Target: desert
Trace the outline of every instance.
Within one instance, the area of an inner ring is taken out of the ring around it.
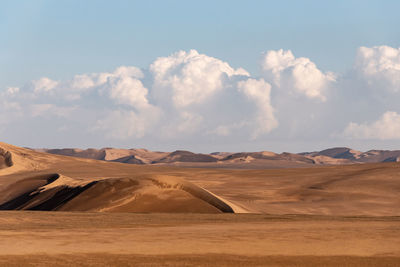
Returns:
[[[307,267],[400,266],[400,1],[391,0],[369,1],[360,0],[254,1],[210,0],[194,1],[172,0],[0,0],[0,267],[107,266],[250,266]]]
[[[0,243],[0,263],[7,266],[31,265],[36,266],[67,266],[78,264],[84,266],[142,266],[155,265],[174,266],[178,265],[191,266],[316,266],[397,266],[400,261],[400,199],[398,193],[400,186],[399,172],[400,166],[397,162],[315,164],[304,166],[303,158],[299,157],[301,166],[296,168],[283,167],[281,158],[277,159],[275,168],[260,169],[260,162],[253,166],[243,161],[236,161],[236,167],[214,167],[216,161],[203,162],[204,157],[179,158],[174,162],[155,164],[108,162],[104,160],[52,154],[1,143],[3,163],[0,173],[0,229],[2,237]],[[268,158],[265,166],[270,166],[273,153],[259,153]],[[179,159],[193,165],[179,166]],[[286,158],[290,167],[295,156]],[[198,159],[202,165],[194,166]]]

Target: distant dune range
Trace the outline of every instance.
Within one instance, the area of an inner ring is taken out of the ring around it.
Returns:
[[[360,152],[345,148],[338,148],[315,152],[297,154],[287,153],[277,154],[272,152],[236,153],[218,152],[210,154],[198,154],[187,151],[163,152],[155,152],[142,149],[90,149],[33,150],[0,143],[0,209],[15,210],[101,211],[108,212],[167,212],[216,213],[226,212],[245,213],[339,215],[400,216],[400,164],[396,162],[398,158],[398,151],[378,151]]]
[[[385,150],[374,150],[362,152],[343,147],[338,147],[315,152],[307,152],[295,154],[286,152],[279,154],[267,151],[255,152],[241,152],[237,153],[223,152],[216,152],[209,154],[194,153],[189,151],[179,150],[172,152],[166,152],[152,151],[144,149],[123,149],[109,148],[95,149],[91,148],[86,150],[69,148],[63,149],[36,149],[36,151],[60,155],[116,162],[135,164],[169,165],[178,166],[196,167],[260,169],[269,168],[280,168],[309,167],[312,165],[338,165],[360,163],[400,162],[400,150],[391,151]]]

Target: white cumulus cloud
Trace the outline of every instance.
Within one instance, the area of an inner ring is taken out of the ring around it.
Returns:
[[[383,140],[400,139],[400,114],[392,111],[386,111],[377,121],[370,123],[363,123],[359,124],[352,122],[348,125],[344,131],[344,136],[357,139],[374,139]]]
[[[160,98],[164,98],[172,95],[172,100],[175,106],[180,107],[185,107],[194,104],[202,103],[218,91],[224,89],[224,83],[226,78],[236,75],[240,75],[249,76],[248,72],[240,68],[235,70],[227,63],[215,58],[203,54],[199,54],[195,49],[188,52],[184,51],[180,51],[167,57],[161,57],[154,61],[150,66],[150,70],[154,76],[154,89],[158,91],[154,93]]]
[[[400,48],[394,48],[387,46],[376,46],[371,48],[365,47],[360,47],[357,52],[355,67],[356,69],[370,86],[374,87],[379,90],[387,90],[391,92],[400,92]]]
[[[316,99],[323,101],[326,101],[326,91],[330,84],[335,81],[335,75],[331,72],[324,73],[317,68],[316,64],[309,59],[304,57],[296,58],[290,50],[285,51],[281,49],[276,51],[272,50],[264,54],[261,65],[263,73],[265,78],[272,81],[274,85],[283,90],[288,90],[295,94],[302,94],[309,98]]]
[[[108,91],[110,98],[120,104],[124,104],[129,105],[138,109],[143,109],[149,107],[149,102],[147,97],[148,93],[148,90],[138,78],[143,78],[143,73],[139,69],[135,68],[120,67],[112,74],[107,78],[107,80],[103,86],[105,91]]]
[[[8,87],[6,91],[6,94],[9,95],[14,95],[19,94],[17,93],[21,90],[20,89],[19,87]]]
[[[35,93],[46,92],[50,91],[55,88],[58,84],[58,82],[50,79],[46,77],[44,77],[32,82],[33,86],[33,89]]]
[[[158,58],[150,65],[141,69],[134,66],[121,66],[112,71],[93,73],[82,73],[65,80],[55,80],[45,77],[20,85],[0,89],[0,128],[3,138],[15,138],[12,132],[21,139],[41,136],[54,137],[55,142],[66,143],[81,139],[87,141],[97,140],[98,144],[106,140],[115,145],[138,144],[143,142],[142,146],[162,143],[167,145],[175,143],[198,144],[220,143],[274,145],[274,141],[286,144],[289,139],[304,142],[347,137],[355,139],[375,141],[400,139],[400,110],[398,104],[400,88],[400,68],[399,49],[384,46],[370,48],[362,47],[357,52],[354,69],[336,77],[333,73],[321,71],[310,59],[302,57],[296,58],[290,50],[269,51],[262,56],[262,72],[260,77],[252,76],[242,68],[235,68],[223,60],[200,53],[195,50],[179,51],[168,56]],[[374,122],[370,122],[371,116],[383,113],[382,117]],[[20,131],[27,126],[35,129],[35,133]],[[54,129],[59,129],[58,135],[52,135]]]
[[[135,111],[116,109],[118,110],[111,110],[107,112],[104,118],[98,119],[93,127],[88,130],[94,132],[100,131],[100,132],[105,134],[108,138],[119,140],[126,140],[130,138],[141,138],[148,134],[158,120],[159,114],[157,110],[151,109],[139,112],[133,112]]]
[[[252,135],[252,138],[256,138],[260,135],[268,133],[275,128],[278,127],[278,122],[274,115],[274,110],[271,104],[270,97],[271,89],[271,85],[262,79],[257,80],[255,79],[249,79],[247,80],[238,82],[238,90],[245,94],[250,100],[254,102],[258,109],[256,117],[257,122],[255,131]]]

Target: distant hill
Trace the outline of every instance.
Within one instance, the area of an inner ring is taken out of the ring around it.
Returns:
[[[128,155],[130,156],[123,157],[113,160],[110,161],[115,162],[126,163],[133,164],[146,164],[143,161],[137,158],[133,155]]]
[[[303,167],[319,165],[337,165],[361,163],[396,162],[400,162],[400,150],[372,150],[365,152],[358,151],[345,147],[337,147],[319,151],[298,153],[299,154],[285,152],[280,154],[268,151],[252,152],[240,152],[236,153],[228,152],[214,152],[209,154],[197,153],[184,150],[177,150],[173,152],[168,152],[152,151],[145,149],[129,149],[109,148],[93,149],[95,148],[84,149],[71,148],[59,149],[35,149],[38,151],[67,156],[131,164],[173,165],[181,166],[194,167],[227,168],[244,168],[250,169],[255,168],[259,169],[266,168],[284,168]],[[4,156],[0,154],[0,167],[6,165]]]
[[[285,152],[280,154],[277,154],[273,152],[265,151],[261,151],[263,152],[246,152],[236,153],[229,155],[222,159],[220,160],[225,161],[240,160],[244,161],[259,160],[278,160],[289,161],[300,162],[310,164],[314,164],[315,162],[311,159],[301,155],[289,153]]]
[[[144,149],[129,149],[107,148],[96,149],[92,148],[87,149],[67,148],[61,149],[34,149],[34,150],[47,153],[60,155],[91,159],[102,160],[106,161],[126,163],[133,164],[148,164],[159,159],[169,154],[165,152],[159,152],[151,151]]]
[[[158,160],[153,161],[152,163],[164,163],[185,162],[217,162],[218,160],[217,158],[211,155],[205,154],[198,154],[188,151],[181,150],[177,150]]]
[[[299,153],[302,155],[310,157],[325,156],[338,159],[345,159],[350,161],[354,163],[367,163],[390,162],[396,162],[400,161],[400,150],[392,150],[394,151],[386,150],[372,150],[365,152],[356,151],[349,148],[343,147],[336,148],[332,148],[324,150],[317,152],[311,152]]]

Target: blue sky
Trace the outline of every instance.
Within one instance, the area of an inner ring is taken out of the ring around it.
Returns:
[[[400,42],[400,19],[398,15],[400,5],[399,1],[209,1],[41,1],[2,1],[0,11],[0,31],[2,40],[0,44],[0,86],[14,86],[41,76],[50,76],[54,78],[68,78],[77,73],[93,72],[110,70],[121,65],[132,65],[145,67],[157,57],[167,55],[179,50],[196,49],[200,52],[227,61],[234,67],[244,67],[256,76],[259,71],[255,63],[262,52],[273,49],[290,49],[296,54],[311,58],[322,70],[343,71],[352,65],[356,47],[382,45],[397,46]]]
[[[333,72],[339,77],[351,76],[357,56],[357,52],[360,47],[386,46],[396,48],[400,47],[400,30],[399,1],[154,1],[14,1],[0,2],[0,91],[15,87],[27,91],[31,82],[45,77],[58,82],[72,80],[76,74],[99,73],[111,73],[120,66],[134,66],[146,72],[142,82],[149,92],[149,101],[157,107],[166,106],[157,102],[152,92],[156,90],[146,74],[150,66],[158,57],[167,57],[181,50],[188,52],[193,48],[200,54],[228,63],[233,69],[244,68],[254,80],[262,78],[271,85],[271,104],[277,114],[283,114],[275,100],[282,102],[277,95],[279,90],[285,90],[270,81],[261,64],[267,51],[290,50],[295,58],[304,57],[310,59],[322,73]],[[285,127],[284,117],[276,116],[280,126],[261,137],[249,138],[239,135],[220,147],[218,141],[208,136],[201,138],[192,133],[173,141],[169,140],[160,141],[146,135],[139,138],[131,137],[123,141],[98,137],[87,137],[88,141],[78,141],[83,138],[74,130],[66,135],[74,138],[60,139],[51,135],[46,138],[31,138],[11,132],[21,130],[28,117],[21,114],[21,124],[4,122],[0,137],[13,143],[34,146],[116,146],[139,145],[170,150],[182,146],[199,150],[260,150],[272,147],[274,151],[287,150],[306,150],[333,145],[354,145],[361,149],[368,149],[372,145],[395,148],[397,138],[381,139],[377,141],[368,141],[368,134],[357,134],[366,138],[341,139],[333,138],[340,133],[330,133],[330,137],[322,138],[317,142],[306,140],[297,131],[283,139],[278,138],[281,125]],[[399,112],[394,104],[381,104],[375,115],[368,109],[364,118],[353,117],[356,121],[343,121],[336,126],[345,129],[352,122],[360,126],[371,125],[388,111]],[[79,123],[68,120],[60,128],[77,128]],[[342,89],[355,81],[337,78]],[[180,114],[202,114],[185,108]],[[35,104],[44,104],[51,100],[41,97]],[[35,118],[43,124],[46,119],[51,125],[53,118]],[[394,83],[392,91],[397,93],[398,84]],[[88,99],[75,105],[88,105]],[[203,140],[201,144],[197,145],[197,140]],[[3,101],[11,101],[3,96]],[[359,82],[355,87],[363,86]]]

